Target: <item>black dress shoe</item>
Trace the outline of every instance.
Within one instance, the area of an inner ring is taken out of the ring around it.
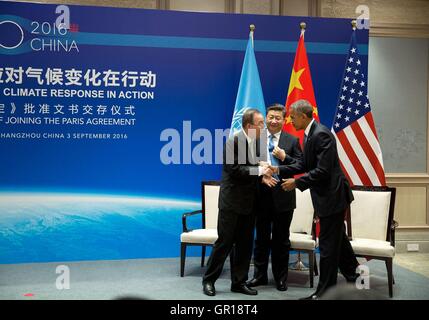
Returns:
[[[246,285],[249,287],[254,287],[263,285],[267,285],[268,283],[268,279],[265,277],[261,277],[263,278],[254,278],[246,282]]]
[[[216,292],[214,284],[210,282],[204,282],[203,285],[203,292],[208,296],[215,296]]]
[[[313,295],[306,297],[298,299],[301,300],[319,300],[320,297],[317,295]]]
[[[288,287],[285,281],[280,281],[276,283],[276,286],[277,290],[282,291],[287,291]]]
[[[244,284],[242,285],[233,285],[231,286],[231,290],[232,292],[241,293],[247,295],[257,295],[257,290],[250,288],[246,285]]]
[[[349,275],[343,275],[345,278],[347,282],[352,283],[356,283],[356,280],[359,278],[360,274],[356,273],[355,274]]]

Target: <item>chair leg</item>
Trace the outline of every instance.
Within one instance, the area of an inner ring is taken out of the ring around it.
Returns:
[[[201,263],[201,267],[204,267],[205,260],[206,250],[206,246],[202,246],[202,250]]]
[[[389,296],[391,299],[393,296],[393,277],[392,258],[387,258],[389,259],[385,260],[387,271],[388,278]]]
[[[314,286],[314,254],[313,252],[309,252],[309,264],[310,282],[310,288],[313,288]]]
[[[182,243],[181,244],[181,257],[180,276],[183,277],[184,277],[185,262],[186,256],[186,244]]]
[[[315,270],[314,272],[317,277],[319,275],[317,261],[316,257],[316,253],[314,252],[313,251],[314,259],[314,270]]]

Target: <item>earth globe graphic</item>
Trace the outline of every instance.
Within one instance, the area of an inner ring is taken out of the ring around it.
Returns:
[[[201,203],[176,199],[84,194],[36,193],[21,193],[0,193],[0,263],[21,263],[59,261],[104,260],[144,258],[179,257],[180,248],[180,234],[182,230],[181,218],[183,213],[200,209]],[[189,222],[197,227],[201,225],[201,216]]]

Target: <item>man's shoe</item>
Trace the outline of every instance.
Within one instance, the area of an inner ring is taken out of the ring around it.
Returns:
[[[203,292],[208,296],[215,296],[216,292],[214,284],[210,282],[204,282],[203,285]]]
[[[315,295],[313,295],[306,297],[298,299],[301,300],[319,300],[319,296]]]
[[[286,283],[286,281],[280,281],[276,283],[276,286],[277,290],[282,291],[287,291],[288,287]]]
[[[347,282],[351,283],[355,283],[358,278],[359,278],[360,274],[356,273],[350,276],[351,275],[343,275],[345,278]]]
[[[316,293],[314,293],[311,295],[307,297],[301,298],[298,300],[318,300],[320,299],[320,295],[319,294],[315,292]]]
[[[257,290],[250,288],[247,285],[243,284],[241,285],[233,285],[231,286],[231,290],[232,292],[241,293],[247,295],[257,295]]]
[[[268,284],[268,280],[267,277],[261,277],[259,278],[254,278],[246,282],[246,286],[250,287],[254,287],[263,285],[267,285]]]

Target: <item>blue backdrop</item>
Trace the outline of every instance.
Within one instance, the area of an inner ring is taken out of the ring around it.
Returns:
[[[182,212],[200,208],[200,184],[202,180],[220,179],[220,164],[183,164],[183,148],[180,148],[181,164],[163,165],[159,153],[167,143],[159,138],[166,128],[176,129],[183,140],[183,121],[191,121],[192,131],[203,127],[211,132],[230,126],[250,25],[255,23],[255,50],[266,104],[285,102],[290,75],[302,21],[307,23],[305,40],[321,122],[331,127],[351,33],[350,20],[344,19],[201,13],[81,6],[70,6],[70,29],[55,28],[56,5],[1,2],[0,9],[0,263],[163,257],[178,256]],[[368,30],[360,30],[357,35],[366,75],[368,44]],[[58,96],[67,90],[97,91],[87,98]],[[120,93],[131,95],[138,91],[145,98],[119,97]],[[44,93],[34,93],[28,89],[47,89]],[[192,141],[192,148],[200,141]]]

